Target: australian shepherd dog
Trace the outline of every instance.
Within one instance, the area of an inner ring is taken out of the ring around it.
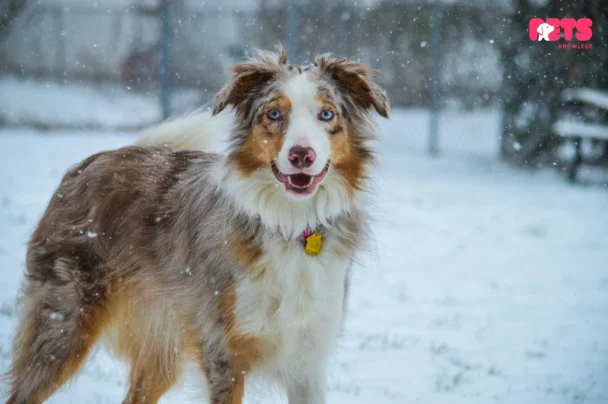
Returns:
[[[137,145],[92,155],[67,171],[28,243],[21,307],[10,372],[10,404],[40,404],[75,374],[98,339],[104,335],[115,353],[130,364],[130,388],[123,403],[155,403],[179,379],[185,361],[194,360],[205,375],[211,404],[241,404],[247,375],[257,374],[284,387],[290,404],[325,404],[327,364],[343,325],[351,264],[367,233],[364,197],[373,156],[370,144],[374,139],[373,111],[387,118],[389,107],[385,92],[374,80],[374,70],[351,60],[322,55],[306,66],[289,65],[285,53],[261,53],[256,58],[234,66],[230,80],[217,95],[211,112],[180,118],[152,130]],[[232,110],[234,120],[225,154],[205,153],[205,142],[214,135],[214,120]]]

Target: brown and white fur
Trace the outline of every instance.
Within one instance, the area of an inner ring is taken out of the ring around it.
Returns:
[[[372,70],[356,62],[324,55],[308,66],[290,66],[284,54],[261,53],[259,58],[234,66],[231,81],[218,93],[212,115],[232,106],[236,117],[226,155],[181,149],[208,145],[207,140],[196,138],[214,118],[201,114],[168,123],[145,136],[138,145],[92,155],[67,172],[29,242],[20,325],[14,341],[9,404],[34,404],[41,403],[75,374],[98,338],[106,334],[115,352],[130,363],[130,388],[124,403],[155,403],[177,381],[186,360],[196,360],[207,378],[211,404],[241,404],[245,378],[253,372],[283,385],[290,404],[321,404],[326,402],[326,366],[342,327],[350,266],[366,232],[366,213],[361,201],[373,157],[368,144],[375,137],[369,114],[374,110],[386,118],[389,106],[385,93],[374,81]],[[324,243],[318,256],[306,255],[301,236],[308,228],[322,234]]]

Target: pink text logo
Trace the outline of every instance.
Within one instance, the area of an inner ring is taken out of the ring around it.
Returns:
[[[530,18],[528,32],[530,41],[557,41],[561,39],[563,34],[563,39],[570,42],[574,37],[581,42],[589,41],[592,37],[592,20],[588,18],[582,18],[578,19],[570,18],[549,18],[545,20],[540,18]]]

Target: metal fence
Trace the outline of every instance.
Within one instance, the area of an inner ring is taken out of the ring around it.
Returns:
[[[218,8],[175,1],[165,1],[171,14],[164,31],[171,35],[172,84],[213,89],[221,82],[228,67],[257,48],[271,48],[282,42],[296,62],[304,62],[316,53],[329,51],[342,55],[355,56],[381,70],[385,80],[394,93],[392,97],[398,105],[429,105],[427,82],[431,72],[432,36],[438,32],[433,27],[445,25],[443,33],[436,37],[442,42],[446,63],[438,69],[444,83],[442,92],[464,99],[470,93],[495,92],[499,83],[496,74],[487,72],[499,69],[498,52],[489,42],[488,30],[505,12],[467,7],[460,5],[442,5],[445,17],[442,24],[431,24],[432,13],[439,6],[411,3],[381,3],[372,9],[341,3],[326,5],[320,1],[303,4],[254,2],[246,9]],[[73,79],[121,80],[127,57],[135,55],[149,62],[158,61],[162,25],[158,7],[101,8],[99,0],[97,8],[83,3],[69,8],[35,3],[25,9],[13,26],[9,35],[0,45],[0,55],[4,62],[0,67],[2,71]],[[149,76],[158,80],[158,66],[150,66],[139,77],[145,81]]]
[[[492,31],[507,11],[501,9],[473,7],[461,3],[381,2],[371,9],[350,3],[313,0],[306,2],[236,2],[247,7],[212,6],[197,2],[161,0],[151,6],[138,2],[125,7],[103,7],[104,1],[68,7],[39,2],[26,7],[12,26],[9,35],[0,45],[0,72],[30,76],[43,76],[55,79],[122,82],[135,90],[161,90],[164,115],[170,114],[169,96],[173,87],[200,88],[203,100],[208,98],[220,87],[230,66],[253,53],[255,48],[272,48],[282,42],[293,62],[304,63],[318,53],[326,52],[355,57],[381,71],[393,105],[432,107],[430,152],[436,151],[437,111],[449,101],[467,107],[482,106],[493,102],[500,84],[500,53],[488,39],[499,33]]]

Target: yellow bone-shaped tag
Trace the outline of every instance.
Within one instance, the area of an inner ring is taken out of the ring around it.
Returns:
[[[321,249],[323,243],[322,240],[322,235],[316,232],[307,237],[305,247],[305,251],[307,254],[315,256],[318,255]]]

